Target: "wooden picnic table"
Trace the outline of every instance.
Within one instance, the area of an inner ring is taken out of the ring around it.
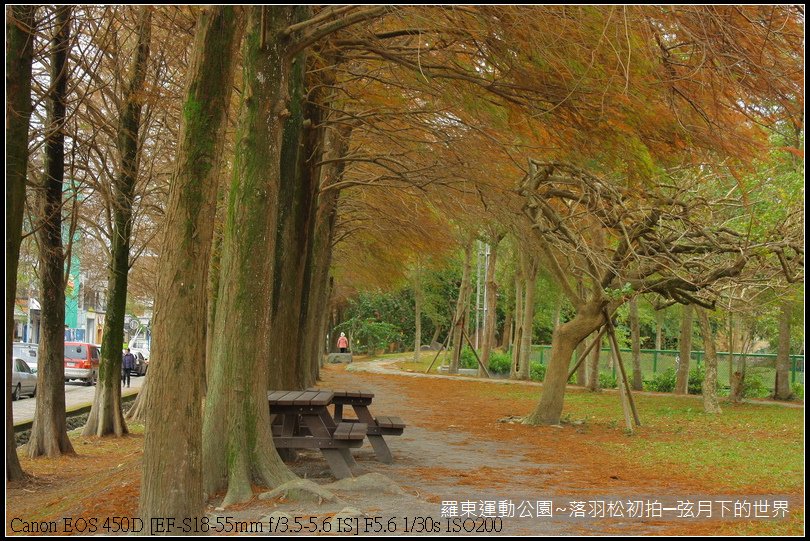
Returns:
[[[336,423],[364,424],[366,428],[366,435],[374,450],[379,461],[391,464],[393,460],[391,452],[383,436],[388,435],[401,435],[406,425],[399,417],[387,416],[373,416],[369,409],[375,394],[364,390],[334,390],[332,400],[334,407],[334,419]],[[343,414],[344,406],[351,406],[357,419],[344,419]],[[314,388],[309,391],[318,391]]]
[[[307,391],[268,391],[268,397],[274,441],[276,449],[320,449],[334,475],[339,479],[352,477],[351,467],[356,464],[348,448],[361,446],[366,433],[366,424],[361,422],[336,422],[327,407],[331,402],[334,395],[331,391],[311,390]]]

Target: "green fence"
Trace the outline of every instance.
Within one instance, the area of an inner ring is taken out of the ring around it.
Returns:
[[[657,373],[662,372],[670,368],[677,368],[678,350],[657,350],[641,349],[641,370],[643,379],[650,379]],[[763,384],[772,389],[775,381],[775,366],[776,354],[746,354],[746,374],[757,374],[761,379]],[[733,361],[731,373],[733,372],[739,360],[744,355],[736,353],[732,355],[726,352],[718,352],[718,383],[722,386],[729,386],[730,376],[729,363]],[[791,384],[797,382],[804,385],[804,355],[791,355]],[[612,372],[615,376],[617,368],[613,362],[610,348],[602,348],[600,354],[600,372]],[[531,361],[545,364],[550,356],[551,345],[532,345]],[[629,375],[632,370],[632,353],[630,349],[620,349],[622,360]],[[690,366],[702,366],[704,351],[692,351]],[[577,359],[575,353],[571,363]]]

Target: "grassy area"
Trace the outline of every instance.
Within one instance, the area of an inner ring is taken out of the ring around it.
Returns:
[[[722,403],[723,413],[718,416],[704,414],[700,400],[665,395],[651,396],[636,395],[635,399],[643,425],[619,443],[593,439],[594,452],[624,455],[646,469],[659,470],[663,476],[670,470],[709,478],[718,491],[747,489],[756,494],[800,491],[804,483],[804,409],[767,404],[740,404]],[[583,432],[608,429],[623,432],[624,424],[618,394],[612,392],[592,393],[586,391],[568,390],[562,417],[569,422],[576,422]],[[524,400],[531,405],[538,400],[537,389],[495,386],[482,392],[500,398]]]
[[[433,362],[436,357],[436,351],[425,351],[421,352],[419,362],[413,362],[413,351],[396,354],[395,356],[407,359],[395,364],[395,367],[405,371],[420,372],[425,373],[429,366],[433,363],[431,373],[438,373],[438,367],[444,364],[449,364],[450,360],[450,356],[447,351],[443,351],[439,356],[434,363]]]

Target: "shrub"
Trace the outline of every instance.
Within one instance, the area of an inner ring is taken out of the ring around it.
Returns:
[[[791,389],[795,399],[804,400],[804,385],[798,382],[794,382],[791,386]]]
[[[693,367],[690,371],[689,375],[688,384],[688,394],[702,394],[702,390],[703,384],[705,377],[705,370],[701,367]]]
[[[763,383],[760,377],[752,374],[748,374],[745,379],[743,387],[743,397],[750,398],[765,398],[771,395],[771,391]]]
[[[497,374],[508,374],[511,367],[511,357],[507,354],[494,351],[491,351],[488,368],[490,372]]]
[[[676,381],[676,372],[674,368],[671,367],[666,370],[656,375],[650,380],[644,382],[644,387],[646,391],[661,392],[673,392]]]
[[[613,373],[609,372],[600,372],[599,377],[599,384],[601,388],[615,388],[618,386],[617,381],[617,377]]]
[[[459,362],[460,368],[464,368],[469,369],[478,367],[478,362],[471,348],[467,347],[464,347],[461,353]]]
[[[534,381],[543,381],[545,376],[546,370],[546,366],[538,362],[534,362],[530,364],[530,379]]]

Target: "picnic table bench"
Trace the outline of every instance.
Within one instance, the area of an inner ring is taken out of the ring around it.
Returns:
[[[341,479],[352,476],[351,467],[356,465],[349,449],[353,447],[360,447],[366,435],[367,425],[361,422],[348,422],[336,421],[327,408],[335,395],[330,391],[310,390],[308,391],[268,391],[268,399],[274,443],[277,449],[319,449],[329,465],[336,478]]]
[[[406,425],[401,418],[393,416],[373,416],[369,409],[375,393],[362,390],[334,390],[332,400],[334,407],[334,419],[336,423],[348,423],[366,426],[366,435],[374,450],[379,461],[386,463],[393,463],[393,458],[389,448],[383,437],[385,435],[401,435]],[[358,419],[344,419],[343,414],[344,406],[351,406]],[[314,392],[318,390],[311,387],[310,391]]]

